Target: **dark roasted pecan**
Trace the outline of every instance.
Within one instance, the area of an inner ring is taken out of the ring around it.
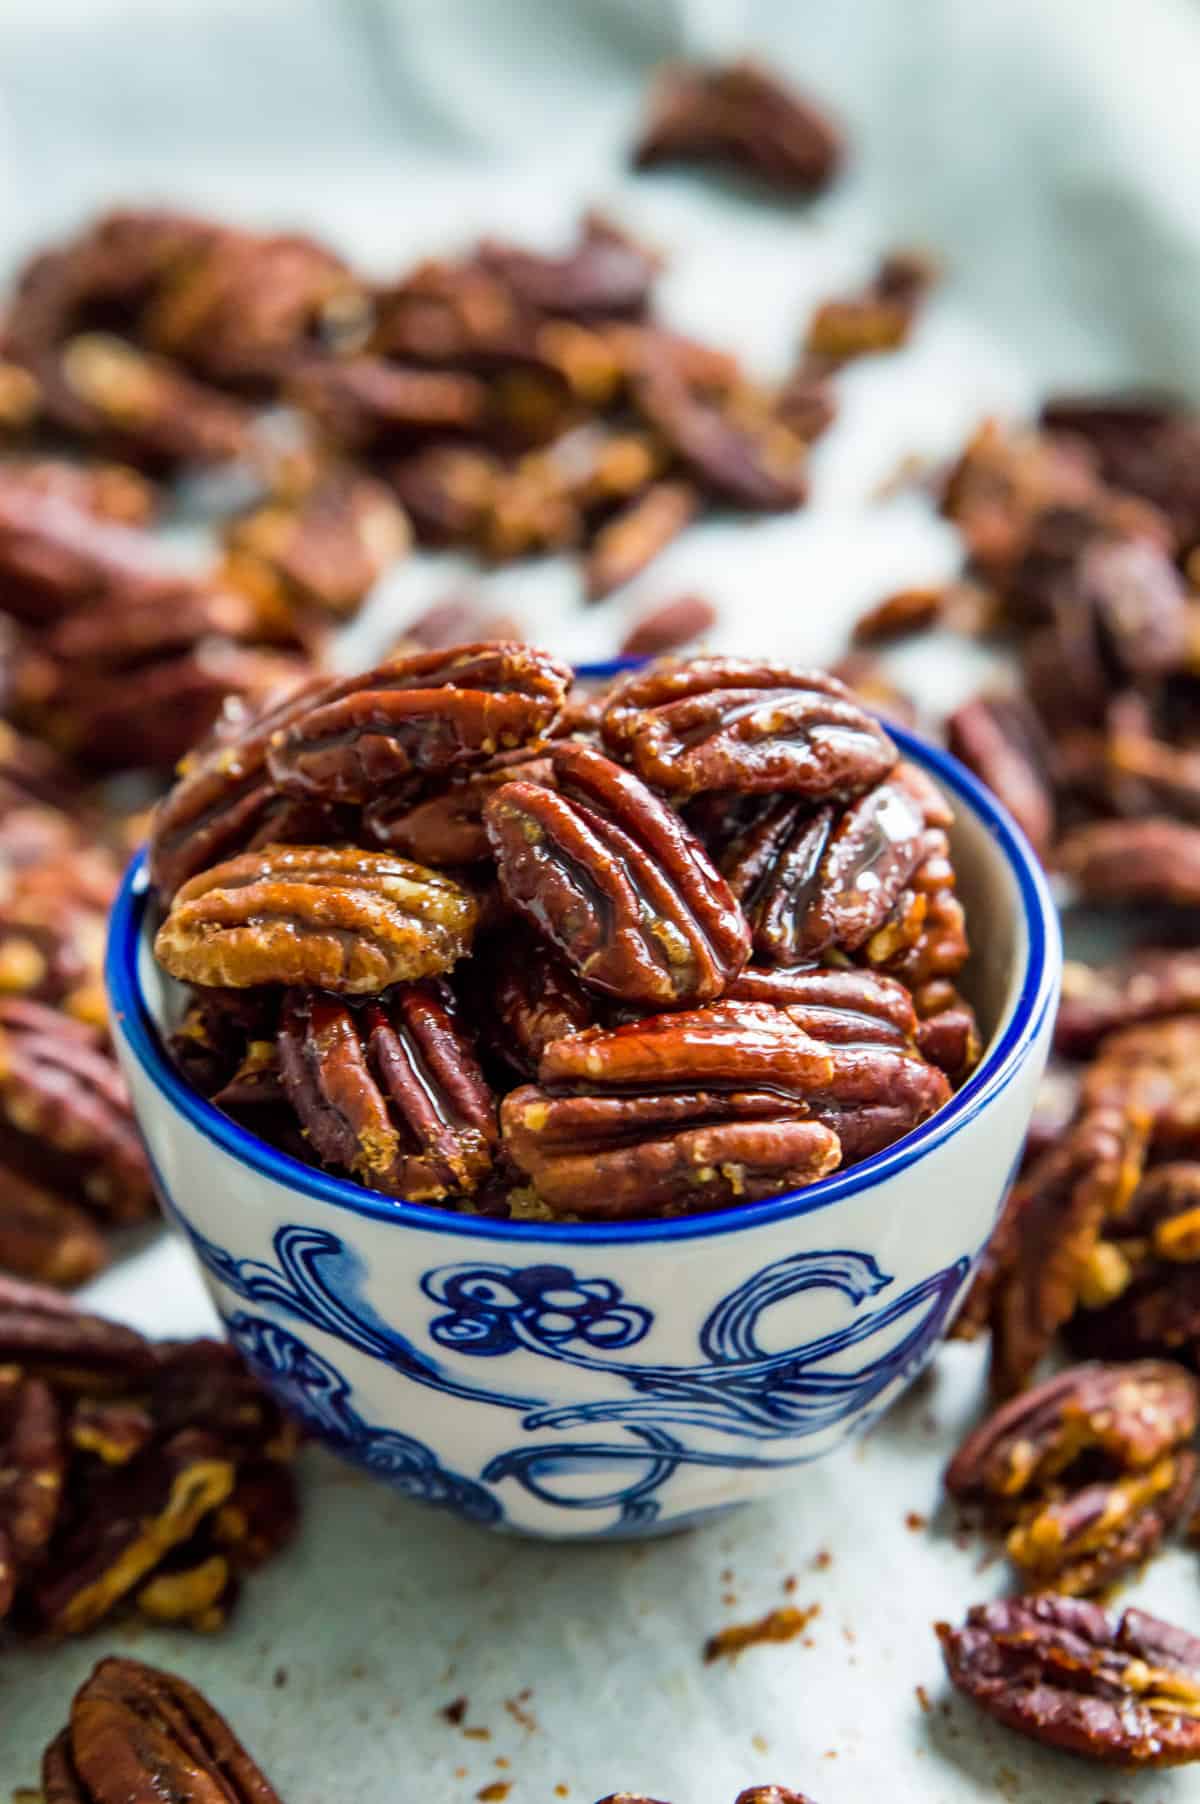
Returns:
[[[1200,827],[1165,817],[1091,822],[1072,829],[1059,841],[1054,853],[1054,865],[1073,881],[1083,899],[1096,903],[1126,905],[1155,903],[1188,908],[1200,905]]]
[[[344,993],[378,992],[392,983],[444,971],[468,950],[479,910],[474,897],[447,876],[389,854],[344,847],[269,846],[219,864],[189,880],[176,895],[154,942],[157,957],[174,976],[199,984],[237,988],[270,983],[296,984]]]
[[[830,805],[815,809],[786,795],[766,800],[724,850],[719,865],[752,924],[756,953],[768,962],[790,965],[807,964],[834,948],[850,953],[861,949],[885,923],[926,853],[925,818],[913,798],[899,783],[883,781],[842,811]]]
[[[73,1698],[68,1725],[47,1748],[41,1770],[45,1804],[151,1804],[168,1797],[221,1800],[223,1804],[281,1804],[278,1795],[225,1721],[193,1686],[176,1676],[131,1659],[111,1657],[101,1662]]]
[[[698,509],[698,495],[688,483],[664,481],[652,485],[601,526],[590,543],[584,562],[584,586],[589,599],[598,600],[633,579],[688,525]]]
[[[842,136],[829,117],[758,63],[743,59],[730,64],[706,67],[676,63],[665,66],[657,77],[632,160],[641,168],[674,163],[716,164],[752,176],[782,194],[811,195],[830,184],[843,158]]]
[[[1183,1016],[1148,1022],[1110,1035],[1084,1077],[1082,1094],[1086,1105],[1103,1107],[1126,1106],[1144,1111],[1149,1120],[1151,1148],[1160,1157],[1194,1157],[1200,1154],[1200,1017]]]
[[[0,1368],[0,1623],[8,1616],[20,1584],[45,1553],[57,1521],[67,1462],[60,1411],[51,1389],[42,1378],[24,1376],[16,1366]]]
[[[292,991],[284,1000],[278,1043],[283,1086],[315,1151],[324,1163],[349,1172],[371,1187],[417,1201],[470,1191],[487,1173],[497,1132],[495,1106],[445,985],[427,982],[396,987],[386,998],[353,1008],[331,997]]]
[[[271,776],[283,790],[328,801],[368,801],[381,789],[414,773],[435,774],[480,763],[500,751],[516,749],[544,736],[558,719],[571,674],[547,655],[523,644],[496,642],[404,656],[335,686],[292,722],[276,730],[267,756]]]
[[[1124,1359],[1164,1357],[1178,1360],[1194,1371],[1200,1371],[1200,1266],[1195,1262],[1177,1263],[1155,1257],[1138,1261],[1135,1270],[1122,1251],[1122,1242],[1103,1242],[1099,1250],[1116,1252],[1115,1270],[1100,1270],[1099,1279],[1110,1279],[1106,1290],[1102,1282],[1080,1300],[1091,1305],[1078,1311],[1067,1328],[1068,1339],[1075,1350],[1089,1357]]]
[[[958,708],[947,721],[948,746],[994,793],[1017,822],[1040,857],[1046,856],[1054,836],[1056,815],[1051,749],[1035,713],[1019,695],[979,695]]]
[[[130,1387],[136,1392],[146,1386],[156,1364],[152,1347],[140,1334],[125,1325],[84,1313],[53,1290],[0,1275],[0,1366],[18,1367],[24,1372],[46,1378],[58,1393],[72,1396]]]
[[[744,387],[718,398],[692,385],[668,362],[648,362],[635,373],[632,396],[638,412],[684,466],[700,488],[715,497],[753,511],[789,511],[801,505],[807,496],[808,444],[787,425],[776,408],[775,399]]]
[[[1068,1132],[1042,1155],[1019,1180],[1008,1202],[991,1273],[992,1389],[999,1396],[1009,1396],[1027,1385],[1057,1329],[1074,1313],[1095,1247],[1106,1223],[1126,1208],[1140,1178],[1146,1143],[1147,1115],[1124,1099],[1120,1104],[1086,1104]]]
[[[719,617],[717,608],[706,597],[688,593],[656,605],[638,618],[627,633],[620,647],[621,656],[656,656],[673,651],[702,637],[716,626]]]
[[[563,955],[588,986],[647,1007],[680,1006],[717,997],[750,955],[750,931],[728,888],[688,829],[640,780],[585,744],[558,742],[550,753],[557,789],[526,782],[505,784],[488,799],[483,814],[505,896]]]
[[[56,1005],[75,1018],[101,1028],[106,1020],[102,968],[108,912],[116,892],[118,873],[116,863],[102,846],[83,844],[15,868],[0,880],[0,994],[26,997]]]
[[[336,467],[322,473],[303,493],[272,499],[230,523],[225,534],[224,580],[235,589],[252,595],[264,609],[287,614],[296,607],[343,619],[353,615],[383,572],[407,551],[409,536],[404,516],[385,486],[364,474]]]
[[[755,794],[785,791],[815,802],[852,800],[886,776],[896,761],[895,747],[880,727],[859,707],[843,684],[821,673],[736,659],[699,657],[683,662],[666,660],[623,678],[612,690],[603,721],[604,739],[618,755],[627,756],[644,779],[682,799],[714,788]]]
[[[808,1098],[829,1092],[833,1057],[779,1010],[739,1003],[683,1014],[642,1019],[615,1030],[591,1030],[550,1044],[540,1061],[539,1084],[510,1092],[500,1109],[508,1154],[552,1209],[588,1217],[620,1217],[677,1208],[704,1209],[765,1197],[812,1182],[836,1167],[842,1150],[834,1130],[813,1118]]]
[[[107,1256],[105,1241],[93,1219],[80,1206],[26,1175],[0,1141],[0,1271],[67,1289],[90,1279],[106,1264]]]
[[[953,1000],[924,1015],[918,1026],[916,1037],[917,1048],[926,1060],[943,1071],[956,1089],[977,1065],[982,1052],[982,1044],[975,1012],[969,1003],[956,993]]]
[[[1114,1030],[1200,1010],[1200,951],[1164,949],[1144,951],[1111,966],[1096,967],[1070,960],[1064,966],[1062,996],[1055,1031],[1056,1049],[1067,1057],[1082,1058],[1095,1051],[1102,1039]]]
[[[1188,1509],[1196,1481],[1196,1457],[1188,1448],[1200,1416],[1200,1393],[1195,1379],[1177,1365],[1149,1360],[1123,1365],[1082,1364],[1009,1401],[963,1443],[947,1471],[946,1488],[957,1499],[984,1501],[997,1529],[1007,1530],[1006,1547],[1026,1589],[1052,1589],[1067,1595],[1095,1593],[1149,1558]]]
[[[906,344],[920,307],[938,275],[935,263],[918,252],[903,251],[887,254],[861,292],[822,301],[817,307],[806,329],[804,349],[808,364],[819,369],[836,368],[860,356],[897,349]]]
[[[38,1003],[20,998],[0,999],[0,1118],[19,1137],[8,1144],[4,1158],[18,1157],[17,1148],[24,1146],[29,1179],[85,1206],[106,1220],[131,1221],[147,1215],[153,1206],[150,1176],[125,1087],[116,1065],[94,1030]]]
[[[1168,397],[1132,393],[1090,397],[1055,396],[1042,408],[1042,424],[1053,433],[1087,445],[1097,458],[1103,477],[1116,488],[1141,497],[1159,509],[1169,520],[1184,551],[1200,539],[1200,480],[1197,476],[1200,435],[1195,417]]]
[[[1029,1738],[1087,1758],[1122,1767],[1163,1767],[1200,1759],[1200,1639],[1132,1608],[1115,1621],[1095,1603],[1047,1595],[973,1606],[961,1630],[943,1622],[936,1625],[950,1681],[997,1721]]]

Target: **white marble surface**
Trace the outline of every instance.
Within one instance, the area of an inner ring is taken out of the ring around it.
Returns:
[[[381,271],[489,228],[555,242],[583,201],[608,203],[672,254],[662,305],[673,320],[738,346],[763,372],[782,370],[811,302],[895,242],[922,238],[943,252],[951,274],[908,350],[847,374],[842,417],[817,454],[812,508],[791,518],[705,522],[622,597],[585,610],[572,567],[550,561],[501,573],[488,588],[554,647],[578,657],[609,654],[642,604],[698,584],[725,608],[717,645],[820,659],[836,654],[853,613],[891,586],[939,578],[956,563],[953,537],[918,496],[869,499],[903,454],[945,455],[983,411],[1022,409],[1049,380],[1140,379],[1200,385],[1200,204],[1194,76],[1200,54],[1200,12],[1186,0],[933,0],[733,4],[633,0],[322,4],[319,0],[51,0],[10,3],[0,10],[0,262],[104,200],[151,195],[312,227]],[[956,1347],[864,1445],[804,1473],[791,1498],[670,1542],[564,1550],[492,1538],[393,1498],[316,1454],[306,1457],[306,1521],[297,1548],[252,1583],[232,1628],[213,1640],[117,1627],[50,1655],[9,1652],[0,1667],[0,1784],[26,1784],[74,1686],[104,1651],[126,1648],[188,1674],[225,1708],[291,1804],[342,1798],[464,1804],[489,1782],[512,1780],[511,1804],[585,1803],[622,1786],[688,1804],[728,1804],[740,1785],[776,1777],[824,1804],[1173,1801],[1195,1796],[1195,1777],[1116,1778],[1028,1748],[948,1697],[930,1622],[1001,1588],[1002,1570],[957,1545],[938,1505],[938,1472],[979,1398],[977,1354]],[[838,191],[809,211],[780,209],[681,176],[630,181],[619,162],[645,66],[680,43],[722,47],[756,41],[839,103],[856,134],[857,163]],[[94,1303],[160,1333],[201,1330],[212,1318],[187,1254],[160,1238],[94,1286]],[[343,651],[355,658],[466,571],[460,559],[417,558],[387,584]],[[705,1636],[788,1601],[821,1604],[808,1639],[705,1666]],[[935,640],[904,652],[896,667],[937,708],[979,674],[970,654]],[[1164,1558],[1130,1595],[1199,1628],[1195,1555]],[[467,1736],[437,1713],[459,1694],[468,1697]]]

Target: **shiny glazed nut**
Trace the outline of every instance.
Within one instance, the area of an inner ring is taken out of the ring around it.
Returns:
[[[808,448],[806,442],[783,423],[772,402],[737,410],[735,394],[718,399],[690,385],[670,362],[648,361],[637,371],[632,394],[639,413],[705,493],[751,511],[773,512],[794,510],[805,501],[808,490]]]
[[[621,644],[621,656],[654,656],[673,651],[703,636],[718,623],[718,612],[713,603],[699,595],[686,594],[671,599],[651,609],[636,620]]]
[[[584,559],[584,588],[589,599],[598,600],[632,580],[680,534],[697,513],[700,499],[693,488],[685,483],[665,481],[653,484],[598,529]]]
[[[679,1006],[716,997],[749,956],[750,932],[732,896],[685,825],[640,780],[585,744],[557,743],[550,752],[557,790],[528,783],[508,783],[490,797],[483,812],[503,891],[514,907],[554,944],[588,986],[644,1006]]]
[[[747,967],[734,979],[725,994],[725,1000],[768,1004],[786,1011],[812,1037],[829,1045],[875,1043],[911,1048],[919,1028],[910,994],[901,983],[872,971],[830,968],[788,970]]]
[[[482,814],[488,797],[508,781],[526,781],[554,787],[554,772],[548,757],[520,750],[500,753],[460,777],[430,783],[419,778],[376,797],[362,810],[361,829],[370,842],[428,865],[456,867],[476,863],[488,857],[489,845]]]
[[[546,655],[519,643],[484,644],[401,657],[340,685],[295,720],[276,731],[267,756],[271,777],[285,791],[333,802],[370,800],[381,788],[416,772],[434,774],[482,762],[498,752],[516,749],[544,736],[554,726],[570,683],[570,672]]]
[[[490,1169],[492,1144],[498,1136],[495,1105],[445,986],[427,982],[395,988],[386,998],[353,1009],[332,997],[291,991],[284,1001],[278,1043],[283,1086],[315,1151],[325,1164],[348,1171],[375,1188],[418,1201],[471,1190]]]
[[[410,537],[405,517],[385,485],[357,472],[336,467],[319,474],[315,482],[298,495],[277,497],[231,522],[225,533],[224,581],[275,609],[311,608],[340,620],[354,615],[381,574],[407,551]]]
[[[392,855],[349,847],[270,847],[228,861],[190,879],[176,896],[155,940],[156,956],[175,977],[196,983],[237,988],[270,983],[295,984],[346,993],[375,993],[393,983],[446,970],[468,949],[479,911],[475,898],[448,877]]]
[[[131,1659],[110,1657],[101,1662],[73,1699],[68,1725],[49,1746],[43,1760],[42,1783],[46,1804],[154,1804],[167,1797],[222,1800],[222,1804],[281,1804],[277,1794],[224,1720],[195,1688],[176,1676]]]
[[[592,1026],[595,1003],[567,965],[535,933],[515,922],[508,922],[479,952],[476,964],[491,974],[476,1011],[494,1053],[524,1078],[535,1078],[542,1055],[551,1043]]]
[[[816,802],[852,800],[886,776],[896,762],[896,749],[881,728],[859,707],[843,684],[821,673],[727,658],[694,658],[685,663],[668,660],[629,675],[614,685],[603,720],[604,741],[619,755],[628,757],[642,777],[680,799],[713,789],[757,793],[786,791]]]
[[[1115,1620],[1097,1605],[1080,1600],[1044,1595],[971,1607],[962,1629],[936,1624],[950,1681],[989,1715],[1021,1735],[1077,1755],[1120,1767],[1164,1767],[1200,1759],[1200,1639],[1133,1608]]]
[[[928,587],[902,590],[889,595],[857,619],[853,628],[852,643],[862,646],[883,644],[928,631],[940,622],[949,595],[945,588]]]
[[[18,1367],[24,1372],[47,1377],[58,1390],[65,1385],[72,1391],[109,1390],[120,1384],[143,1388],[155,1366],[151,1345],[134,1329],[78,1310],[70,1301],[43,1286],[0,1275],[0,1365]]]

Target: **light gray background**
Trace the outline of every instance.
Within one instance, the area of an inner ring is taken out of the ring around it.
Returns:
[[[517,610],[556,650],[603,656],[644,602],[695,583],[725,607],[717,644],[821,659],[836,655],[854,612],[889,588],[954,570],[957,542],[919,495],[871,500],[903,455],[945,456],[983,412],[1023,410],[1047,383],[1142,380],[1200,390],[1200,12],[1184,0],[820,0],[739,5],[689,0],[361,0],[336,7],[311,0],[0,0],[0,266],[112,198],[172,200],[319,231],[380,273],[489,229],[554,244],[583,202],[606,202],[672,254],[662,302],[669,318],[737,346],[764,375],[786,369],[802,321],[817,296],[865,274],[880,248],[917,240],[944,253],[950,276],[906,352],[847,372],[842,418],[816,455],[813,507],[781,520],[704,522],[623,596],[584,610],[572,567],[548,560],[489,579],[496,606]],[[1196,1777],[1118,1778],[1030,1750],[947,1697],[929,1622],[1000,1588],[1003,1573],[955,1544],[938,1504],[938,1472],[978,1399],[978,1355],[956,1347],[867,1443],[805,1474],[790,1498],[667,1544],[563,1550],[493,1539],[396,1500],[314,1454],[300,1546],[252,1583],[233,1629],[209,1641],[122,1626],[50,1655],[7,1653],[0,1667],[0,1783],[27,1783],[75,1685],[103,1652],[123,1647],[194,1677],[231,1716],[291,1804],[323,1804],[332,1796],[458,1804],[493,1779],[512,1779],[511,1804],[543,1804],[563,1784],[576,1804],[626,1786],[686,1804],[729,1804],[740,1785],[775,1777],[827,1804],[1178,1800],[1195,1795]],[[682,175],[630,180],[621,165],[647,69],[665,53],[759,48],[839,108],[856,144],[850,175],[813,209],[779,208]],[[96,1303],[158,1332],[193,1332],[211,1319],[183,1249],[162,1239],[97,1284]],[[460,559],[417,558],[386,584],[342,650],[354,659],[469,569]],[[752,1650],[736,1664],[702,1665],[705,1636],[787,1601],[822,1604],[806,1643]],[[896,666],[936,708],[978,677],[979,656],[938,642],[905,650]],[[1161,1560],[1132,1595],[1195,1629],[1200,1623],[1195,1555]],[[465,1737],[436,1713],[460,1693],[489,1739]],[[504,1708],[527,1687],[529,1728]],[[910,1510],[934,1518],[929,1534],[905,1526]]]

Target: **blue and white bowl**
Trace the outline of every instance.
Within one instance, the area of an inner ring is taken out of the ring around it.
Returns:
[[[874,1421],[921,1371],[945,1332],[991,1230],[1028,1126],[1051,1035],[1062,955],[1055,909],[1031,850],[995,800],[952,758],[893,728],[901,749],[934,777],[956,810],[953,847],[974,948],[967,986],[987,1031],[987,1052],[969,1082],[933,1119],[879,1155],[796,1193],[695,1217],[588,1225],[495,1221],[390,1199],[297,1162],[228,1120],[183,1081],[166,1057],[158,1029],[171,1019],[172,987],[151,956],[153,917],[144,855],[129,870],[113,915],[106,971],[116,1042],[167,1209],[193,1246],[231,1338],[278,1398],[333,1449],[404,1491],[486,1525],[548,1537],[589,1538],[668,1532],[799,1480],[802,1468]]]

